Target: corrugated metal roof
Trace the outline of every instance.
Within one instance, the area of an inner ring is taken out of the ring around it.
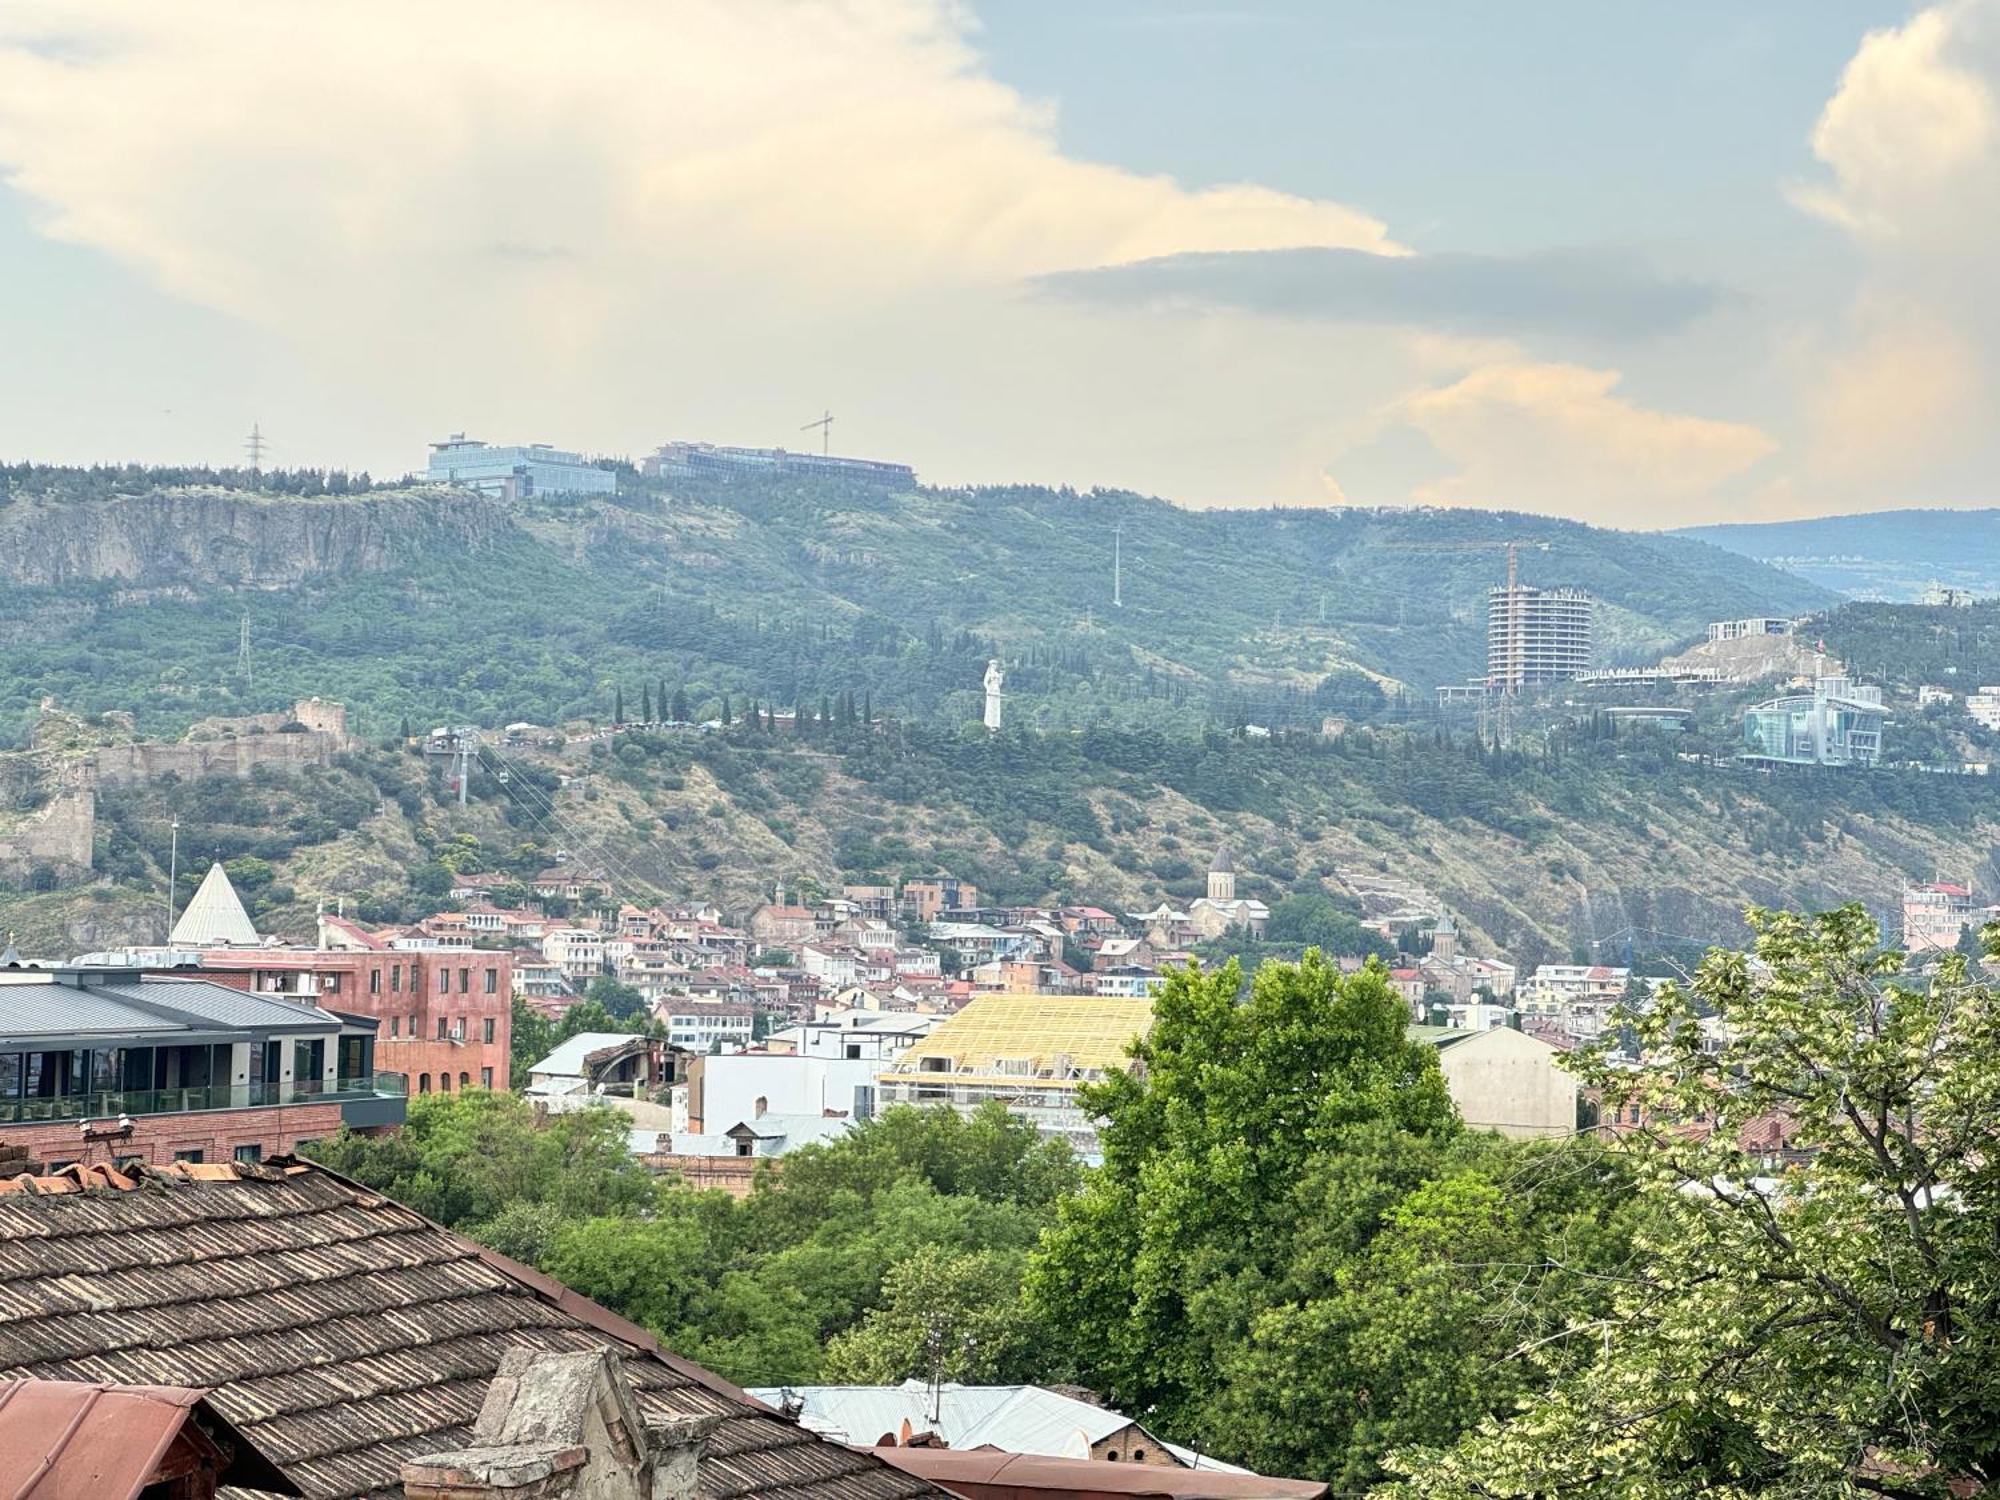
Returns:
[[[195,894],[176,922],[169,936],[170,945],[178,947],[222,946],[227,947],[255,947],[261,940],[219,860],[211,864]]]
[[[1161,1500],[1321,1500],[1330,1488],[1324,1482],[1270,1478],[1242,1472],[1182,1469],[1151,1465],[923,1447],[878,1447],[872,1451],[910,1475],[924,1477],[974,1500],[1013,1500],[1020,1496],[1050,1494],[1069,1500],[1127,1500],[1131,1497],[1157,1497]]]
[[[590,1054],[605,1048],[642,1040],[637,1033],[606,1033],[586,1032],[576,1034],[556,1046],[550,1054],[529,1068],[530,1076],[538,1074],[571,1077],[584,1077],[586,1062]]]
[[[392,1500],[405,1459],[464,1445],[503,1352],[516,1346],[568,1352],[608,1344],[620,1351],[642,1411],[658,1420],[711,1413],[722,1417],[701,1464],[701,1492],[711,1500],[756,1496],[797,1500],[941,1500],[932,1484],[804,1431],[720,1379],[664,1350],[652,1335],[533,1270],[478,1247],[388,1199],[318,1168],[208,1165],[122,1175],[67,1172],[50,1179],[15,1179],[0,1196],[0,1375],[208,1386],[212,1405],[315,1500]]]
[[[62,983],[51,972],[8,976],[0,985],[0,1042],[96,1036],[172,1037],[194,1033],[246,1030],[315,1032],[340,1029],[341,1020],[323,1009],[297,1001],[239,991],[210,981],[164,976],[98,981],[86,975],[84,984]]]
[[[945,1383],[939,1387],[935,1420],[928,1383],[911,1379],[900,1385],[771,1387],[751,1389],[750,1394],[774,1406],[797,1401],[802,1425],[853,1444],[868,1446],[887,1436],[899,1436],[906,1421],[912,1432],[933,1432],[951,1448],[964,1450],[987,1446],[1010,1453],[1088,1459],[1093,1445],[1134,1424],[1133,1417],[1047,1388],[1030,1385],[974,1386]],[[1153,1434],[1154,1440],[1192,1465],[1196,1455]],[[1203,1457],[1200,1466],[1235,1473],[1249,1472]]]

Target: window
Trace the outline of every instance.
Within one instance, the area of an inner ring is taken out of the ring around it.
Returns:
[[[470,993],[471,989],[469,967],[460,967],[458,971],[458,985],[461,993]]]
[[[451,1075],[447,1072],[441,1072],[438,1076],[439,1091],[447,1093],[451,1091]]]
[[[255,1164],[262,1161],[263,1153],[261,1144],[253,1144],[238,1145],[234,1151],[234,1159],[237,1163],[248,1164]]]
[[[496,1041],[496,1033],[497,1023],[495,1018],[487,1017],[483,1023],[483,1042],[490,1045]]]
[[[494,1070],[490,1066],[481,1068],[481,1087],[488,1090],[492,1090],[494,1083]]]
[[[378,967],[370,970],[369,981],[369,994],[381,994],[382,970]]]
[[[459,1086],[461,1090],[469,1087],[469,1073],[462,1071],[458,1074]]]
[[[485,993],[490,995],[497,993],[498,985],[497,980],[498,972],[496,968],[489,967],[485,971],[484,985]]]
[[[186,1149],[173,1152],[173,1160],[177,1162],[186,1162],[194,1164],[199,1164],[203,1162],[204,1154],[201,1149]]]
[[[401,1034],[401,1015],[391,1015],[391,1037],[399,1037]]]
[[[439,969],[437,992],[441,995],[450,993],[451,970],[447,967]]]
[[[444,1017],[439,1017],[437,1023],[437,1039],[444,1040],[448,1038],[448,1020]]]
[[[392,992],[400,992],[402,988],[402,967],[399,963],[390,967],[390,984]]]
[[[431,1074],[422,1072],[419,1077],[419,1094],[427,1094],[431,1092]]]
[[[1145,1450],[1142,1448],[1133,1448],[1131,1455],[1131,1461],[1136,1462],[1143,1462],[1145,1458]]]
[[[324,976],[323,988],[325,992],[337,995],[342,993],[344,975],[338,972]]]
[[[413,1039],[419,1035],[420,1030],[418,1017],[415,1013],[411,1013],[408,1019],[407,1034]]]

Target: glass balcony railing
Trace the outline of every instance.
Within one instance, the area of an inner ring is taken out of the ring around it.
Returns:
[[[106,1091],[72,1095],[0,1098],[0,1125],[56,1120],[115,1120],[121,1115],[136,1116],[280,1106],[305,1103],[333,1103],[371,1097],[401,1097],[408,1093],[406,1076],[397,1072],[337,1078],[330,1088],[321,1079],[253,1085],[220,1085],[149,1090]]]

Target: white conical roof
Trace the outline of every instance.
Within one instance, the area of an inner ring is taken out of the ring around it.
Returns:
[[[257,947],[261,940],[219,860],[211,864],[198,890],[174,926],[169,937],[169,945],[195,947]]]

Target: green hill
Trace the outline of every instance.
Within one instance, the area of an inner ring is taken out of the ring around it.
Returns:
[[[1983,593],[2000,593],[2000,510],[1908,509],[1767,523],[1744,523],[1691,528],[1677,533],[1753,559],[1770,562],[1819,585],[1853,597],[1912,601],[1932,580]]]
[[[421,722],[609,719],[618,689],[635,715],[643,692],[685,689],[696,713],[716,713],[722,696],[791,704],[849,692],[903,718],[970,717],[985,655],[1006,658],[1013,715],[1045,725],[1238,717],[1304,721],[1362,687],[1357,672],[1422,692],[1481,669],[1484,591],[1504,576],[1503,539],[1523,539],[1526,580],[1584,586],[1600,599],[1601,659],[1638,660],[1696,634],[1708,618],[1814,609],[1832,598],[1813,584],[1684,538],[1608,531],[1540,517],[1460,511],[1192,511],[1131,494],[1019,488],[893,491],[811,477],[654,484],[628,472],[618,500],[504,506],[453,491],[372,487],[357,493],[249,493],[220,477],[180,471],[80,471],[7,469],[0,523],[0,725],[19,729],[44,696],[85,713],[129,708],[148,732],[170,731],[202,716],[271,709],[311,692],[347,700],[369,733]],[[1122,531],[1122,607],[1113,605],[1113,528]],[[251,675],[238,672],[240,629],[249,620]]]

